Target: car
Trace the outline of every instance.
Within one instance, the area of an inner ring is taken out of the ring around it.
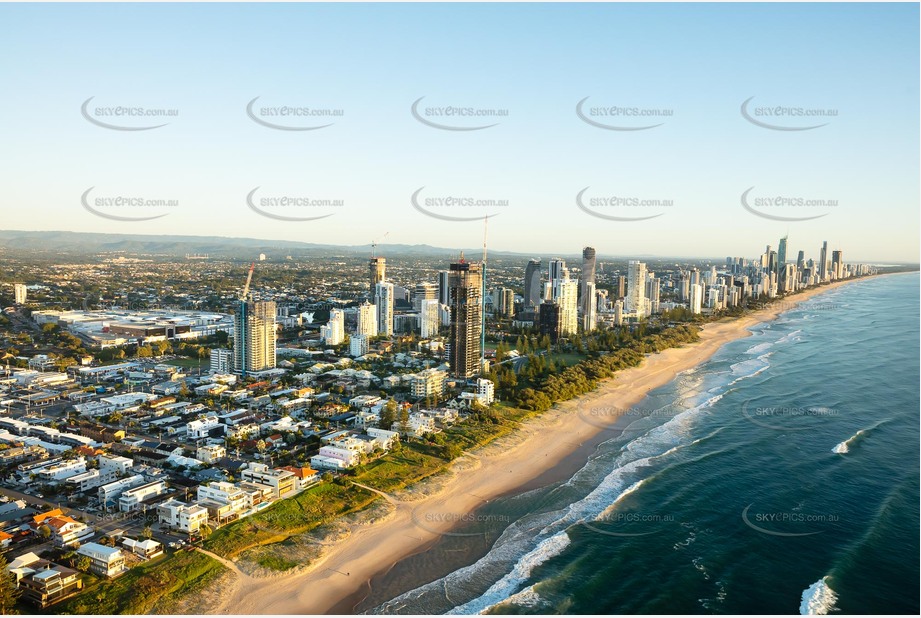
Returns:
[[[37,492],[36,497],[40,499],[44,499],[44,495],[40,493],[38,493]]]

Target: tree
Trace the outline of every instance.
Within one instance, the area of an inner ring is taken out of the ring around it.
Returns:
[[[47,525],[43,525],[38,528],[38,532],[41,537],[46,540],[51,537],[51,528]]]
[[[8,563],[4,556],[0,553],[0,614],[4,614],[13,613],[16,602],[20,594],[20,590],[14,584],[11,576],[7,573]]]
[[[75,567],[79,570],[83,572],[89,572],[91,567],[91,559],[87,556],[82,555],[75,561]]]
[[[143,528],[142,535],[145,539],[151,539],[153,535],[152,527],[148,525]]]
[[[398,405],[392,398],[384,404],[381,410],[380,419],[380,427],[383,429],[390,430],[393,424],[397,419],[397,411]]]
[[[409,434],[409,413],[407,408],[401,408],[399,414],[400,430],[402,434],[407,435]]]

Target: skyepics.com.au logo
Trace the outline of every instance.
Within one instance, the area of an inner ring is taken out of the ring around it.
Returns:
[[[577,207],[582,211],[596,218],[618,222],[633,222],[653,219],[661,216],[674,206],[674,200],[666,198],[658,198],[629,194],[587,195],[590,187],[585,187],[577,193],[575,200]]]
[[[741,194],[740,203],[745,210],[754,215],[769,220],[787,222],[807,221],[824,217],[830,214],[830,209],[838,208],[838,200],[834,199],[805,197],[796,195],[778,194],[752,194],[756,186],[751,186]],[[796,214],[792,213],[819,213],[817,214]]]
[[[311,131],[331,127],[336,121],[344,116],[344,110],[337,108],[318,108],[302,105],[259,105],[255,104],[262,97],[255,97],[247,104],[246,109],[247,116],[255,123],[267,128],[283,131]]]
[[[496,535],[511,523],[511,518],[507,515],[472,512],[419,512],[418,506],[411,513],[412,522],[421,529],[434,534],[446,536],[461,537],[467,537],[489,535]],[[461,528],[466,531],[445,531],[445,528]]]
[[[422,196],[424,186],[413,192],[410,199],[412,207],[419,212],[427,216],[444,221],[459,222],[479,221],[488,217],[492,218],[509,207],[509,200],[502,198],[494,198],[482,196],[459,194],[451,194],[427,196]]]
[[[619,537],[635,537],[651,535],[662,531],[667,525],[674,524],[676,520],[673,515],[668,514],[631,511],[615,510],[603,513],[591,520],[583,520],[579,523],[584,527],[596,533],[608,536]],[[631,493],[641,484],[638,483],[626,491]]]
[[[756,425],[777,431],[805,431],[814,430],[821,425],[824,419],[840,416],[840,410],[822,406],[801,406],[775,405],[755,406],[746,400],[742,405],[741,411],[744,418]]]
[[[744,524],[750,528],[760,533],[772,536],[785,537],[802,537],[815,535],[827,531],[824,529],[815,529],[840,521],[840,517],[835,514],[806,513],[800,510],[761,512],[751,512],[753,503],[744,508],[741,515]]]
[[[422,101],[427,97],[422,96],[411,105],[411,114],[417,121],[429,127],[441,130],[461,132],[482,130],[496,126],[509,116],[509,110],[504,108],[495,108],[453,105],[421,105]]]
[[[774,131],[793,132],[813,130],[827,125],[828,121],[815,124],[816,120],[824,120],[837,118],[839,110],[832,108],[814,108],[795,105],[765,105],[757,106],[752,104],[754,96],[745,99],[740,108],[741,114],[745,120],[756,126]]]
[[[246,197],[246,204],[253,211],[265,217],[281,221],[294,222],[312,221],[327,218],[337,213],[345,204],[343,199],[319,198],[302,195],[289,194],[273,195],[257,195],[261,187],[256,187],[249,192]]]
[[[110,130],[123,131],[146,131],[167,126],[170,122],[160,122],[164,119],[178,117],[180,111],[175,108],[167,108],[159,107],[151,108],[135,105],[91,105],[95,95],[85,100],[81,106],[81,114],[87,121],[96,126]],[[151,125],[151,121],[159,122]]]
[[[90,187],[81,196],[81,203],[84,209],[96,216],[116,221],[131,222],[149,221],[167,216],[173,210],[179,206],[179,199],[169,199],[157,198],[140,195],[90,195],[96,187]]]
[[[586,103],[590,97],[585,97],[576,104],[576,113],[580,120],[594,127],[606,130],[627,132],[647,130],[662,126],[666,121],[674,116],[674,110],[670,108],[661,108],[617,105],[587,105]]]

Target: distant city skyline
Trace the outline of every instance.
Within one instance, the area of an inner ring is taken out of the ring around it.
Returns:
[[[919,250],[919,77],[918,4],[525,4],[425,5],[342,4],[0,5],[14,61],[0,64],[7,94],[0,100],[0,129],[9,158],[5,170],[5,229],[243,237],[340,245],[399,244],[474,248],[482,244],[482,221],[472,219],[489,213],[489,247],[541,257],[576,256],[585,245],[597,248],[598,256],[714,258],[751,255],[764,239],[789,236],[789,248],[815,258],[824,240],[856,262],[917,262]]]

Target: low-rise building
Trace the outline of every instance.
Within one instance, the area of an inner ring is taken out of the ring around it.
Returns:
[[[167,490],[166,483],[161,480],[148,483],[123,491],[118,499],[119,509],[122,512],[129,512],[141,509],[142,503],[150,499],[164,494]]]
[[[80,555],[90,557],[90,568],[91,572],[104,577],[115,577],[124,573],[127,569],[125,558],[120,549],[106,546],[99,544],[90,542],[83,545],[76,551]]]
[[[190,505],[174,499],[170,499],[157,506],[158,521],[162,524],[166,524],[171,528],[190,534],[198,531],[202,526],[207,524],[208,518],[208,509],[198,505]]]
[[[151,539],[137,540],[129,538],[124,538],[121,542],[124,547],[133,553],[146,559],[151,559],[163,554],[163,548],[162,544]]]
[[[283,498],[296,491],[296,478],[294,474],[289,471],[282,469],[273,469],[264,464],[250,464],[248,468],[241,470],[241,479],[247,481],[267,485],[272,487],[275,493],[275,498]]]
[[[51,531],[51,540],[55,546],[64,548],[73,547],[91,538],[95,533],[93,528],[83,523],[64,515],[48,518],[44,523]]]
[[[34,553],[30,552],[16,558],[9,563],[8,571],[17,587],[21,592],[23,600],[44,609],[52,605],[75,595],[83,588],[81,574],[77,571],[40,558]]]
[[[196,457],[203,462],[210,464],[212,464],[226,457],[226,448],[221,445],[205,445],[197,448]]]

